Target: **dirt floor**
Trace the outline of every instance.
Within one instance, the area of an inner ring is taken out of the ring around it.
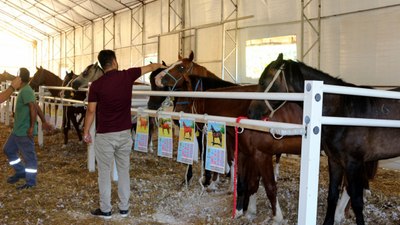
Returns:
[[[13,185],[7,184],[6,179],[14,172],[8,165],[5,155],[0,153],[0,168],[2,172],[0,176],[0,224],[150,224],[271,224],[271,211],[264,190],[261,185],[258,193],[257,214],[255,218],[242,217],[235,220],[231,219],[232,209],[232,194],[228,192],[229,180],[223,177],[218,191],[210,192],[202,190],[198,182],[200,168],[198,162],[195,166],[195,179],[186,189],[182,184],[186,166],[171,159],[158,157],[154,154],[133,152],[131,164],[131,212],[129,218],[122,218],[118,215],[116,186],[114,183],[112,195],[114,216],[108,221],[90,216],[89,211],[98,207],[97,173],[89,173],[87,167],[87,153],[85,144],[78,143],[75,133],[71,132],[71,142],[67,148],[61,149],[63,136],[58,132],[44,137],[44,147],[37,147],[39,163],[38,180],[38,186],[29,190],[16,191],[15,187],[20,183]],[[367,224],[374,225],[400,225],[400,172],[391,170],[379,169],[377,176],[371,183],[372,196],[368,198],[364,212]],[[299,159],[295,157],[283,157],[278,187],[279,198],[286,224],[296,224],[297,217],[299,174]],[[327,185],[328,176],[326,158],[322,156],[318,206],[318,224],[322,223],[326,207]],[[1,124],[0,129],[0,143],[4,143],[11,129]],[[350,218],[341,224],[354,224],[354,219]]]

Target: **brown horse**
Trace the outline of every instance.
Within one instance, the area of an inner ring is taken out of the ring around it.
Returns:
[[[3,82],[7,81],[11,81],[17,77],[11,74],[6,71],[5,71],[1,74],[0,75],[0,83]]]
[[[39,90],[39,86],[45,85],[48,86],[62,86],[63,81],[60,77],[49,71],[45,69],[40,66],[39,69],[37,66],[37,70],[30,81],[29,84],[33,90],[37,92]],[[55,97],[59,97],[60,90],[50,89],[49,90],[50,94]]]
[[[335,211],[343,178],[347,181],[347,191],[350,197],[352,208],[356,216],[356,224],[361,225],[365,224],[363,212],[363,189],[368,182],[368,173],[366,172],[368,165],[382,159],[392,158],[400,155],[400,149],[397,142],[400,133],[400,129],[396,128],[349,126],[322,126],[321,142],[328,157],[330,179],[329,183],[328,204],[324,225],[334,224]],[[304,80],[320,80],[327,84],[354,87],[358,87],[308,66],[303,63],[290,60],[284,60],[281,53],[277,59],[267,66],[259,79],[260,91],[279,92],[304,92]],[[332,94],[323,94],[323,116],[371,118],[376,119],[400,119],[400,113],[399,100]],[[249,117],[258,119],[270,112],[264,101],[253,101],[249,110]],[[274,109],[281,102],[272,100],[269,105]],[[399,87],[392,91],[400,91]]]
[[[285,137],[280,140],[276,140],[270,135],[261,132],[246,129],[239,137],[239,149],[240,153],[238,165],[238,195],[239,195],[237,208],[239,216],[244,208],[246,210],[250,195],[254,194],[258,190],[260,176],[261,177],[269,199],[271,203],[274,224],[280,224],[283,218],[276,195],[277,195],[276,183],[273,170],[273,155],[282,153],[299,154],[301,148],[300,144],[302,140],[298,137]],[[229,82],[223,81],[215,76],[208,76],[209,71],[193,62],[193,54],[188,58],[184,59],[180,58],[180,63],[174,65],[176,66],[168,70],[161,80],[161,83],[168,86],[181,87],[176,81],[184,80],[181,85],[191,86],[186,90],[195,90],[200,87],[202,89],[197,91],[217,91],[232,92],[236,91],[245,92],[254,92],[258,87],[254,85],[246,86],[238,86]],[[189,99],[190,104],[185,110],[189,109],[196,113],[212,115],[235,117],[246,115],[251,100],[204,99]],[[302,111],[300,107],[293,103],[286,103],[275,115],[271,120],[301,123],[301,117]],[[227,128],[227,142],[228,158],[232,160],[234,145],[234,128]],[[224,85],[233,87],[215,89],[218,83],[225,83]],[[199,76],[193,75],[195,72],[203,75]]]

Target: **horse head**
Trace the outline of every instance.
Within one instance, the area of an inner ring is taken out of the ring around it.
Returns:
[[[159,87],[156,85],[156,81],[155,79],[158,74],[164,70],[165,69],[159,68],[152,72],[151,73],[149,78],[150,80],[151,90],[154,91],[168,91],[168,87],[164,86],[165,87]],[[166,98],[165,96],[150,96],[148,102],[148,109],[157,110],[162,106],[162,104]],[[163,60],[162,63],[165,66],[167,66]]]
[[[1,74],[0,75],[0,83],[3,82],[8,81],[12,81],[12,80],[16,78],[14,77],[16,76],[12,75],[6,71],[5,71]]]
[[[86,67],[86,69],[76,78],[72,81],[72,85],[71,85],[73,89],[77,90],[80,88],[88,87],[89,82],[92,82],[96,80],[101,77],[104,73],[104,72],[98,63],[98,62],[95,63],[90,65]]]
[[[264,70],[261,75],[258,83],[257,92],[289,92],[288,87],[286,81],[285,73],[286,65],[287,60],[283,60],[283,55],[284,54],[280,53],[276,60],[271,62]],[[253,100],[250,105],[248,112],[248,117],[254,119],[260,119],[263,117],[268,116],[272,117],[274,112],[279,108],[286,102],[282,101],[260,100]]]
[[[50,71],[49,71],[45,69],[40,66],[39,69],[37,66],[37,70],[29,82],[29,84],[33,90],[37,91],[39,90],[39,86],[45,85],[46,86],[61,86],[62,82],[61,78]],[[50,89],[49,88],[49,92],[53,95],[51,96],[57,97],[59,96],[60,90]]]
[[[183,56],[178,56],[179,60],[166,69],[161,73],[157,76],[156,80],[159,87],[167,86],[173,89],[173,90],[182,88],[186,87],[189,91],[191,88],[190,80],[189,76],[194,74],[199,76],[206,77],[210,77],[212,76],[217,77],[216,75],[209,71],[204,67],[197,64],[193,62],[194,56],[193,50],[187,59],[182,57]]]

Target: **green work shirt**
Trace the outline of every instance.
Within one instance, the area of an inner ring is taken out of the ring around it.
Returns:
[[[27,136],[27,132],[30,126],[30,120],[31,122],[30,116],[29,103],[34,102],[32,103],[36,104],[35,101],[36,101],[33,89],[27,84],[19,90],[18,97],[17,95],[16,108],[14,118],[14,125],[12,133],[16,135],[17,136]],[[37,136],[37,123],[35,120],[35,124],[33,134]]]

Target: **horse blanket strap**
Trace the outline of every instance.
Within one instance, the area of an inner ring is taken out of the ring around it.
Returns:
[[[233,197],[233,205],[232,218],[234,219],[235,217],[237,201],[237,180],[238,162],[238,136],[239,132],[238,130],[238,126],[235,126],[235,143],[234,162],[234,175],[233,180],[234,178]],[[236,119],[236,123],[239,123],[241,119],[246,119],[247,117],[242,116],[237,118]]]

